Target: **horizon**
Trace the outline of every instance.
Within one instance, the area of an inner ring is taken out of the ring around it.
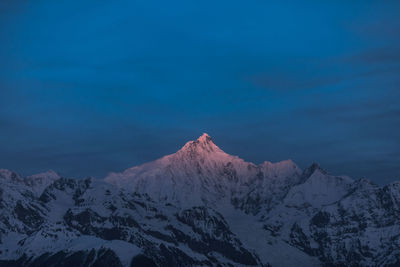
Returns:
[[[186,144],[193,142],[199,141],[204,136],[210,138],[211,142],[219,148],[224,152],[231,156],[237,157],[247,163],[253,164],[257,166],[260,166],[266,162],[274,164],[288,161],[292,162],[301,169],[302,173],[308,169],[316,165],[324,171],[333,176],[342,177],[349,177],[355,180],[355,181],[361,179],[365,179],[369,180],[373,182],[370,178],[366,177],[352,177],[346,174],[338,174],[332,173],[327,169],[326,169],[317,162],[312,162],[306,166],[300,166],[294,161],[290,158],[278,161],[271,161],[265,160],[261,162],[254,162],[248,161],[238,155],[233,155],[226,152],[214,142],[213,138],[205,132],[197,138],[186,142],[179,149],[172,153],[167,154],[159,157],[153,160],[137,165],[130,166],[126,169],[109,172],[103,177],[96,177],[92,175],[85,176],[69,177],[64,175],[57,170],[51,169],[44,170],[38,173],[26,174],[20,177],[23,178],[34,176],[47,173],[54,173],[61,177],[81,179],[90,178],[98,179],[102,180],[106,178],[111,174],[122,173],[126,170],[135,167],[139,167],[144,164],[156,161],[163,158],[167,156],[173,155],[180,151],[184,148]],[[21,173],[5,168],[0,168],[0,170],[5,170],[14,172],[21,175]],[[400,181],[395,179],[391,182],[396,182]],[[387,184],[377,184],[382,186]]]

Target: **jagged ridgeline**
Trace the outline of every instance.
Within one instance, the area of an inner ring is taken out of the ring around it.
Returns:
[[[180,151],[149,163],[128,169],[121,173],[112,173],[103,180],[63,178],[53,171],[23,178],[9,170],[0,170],[0,266],[278,266],[400,266],[400,184],[396,182],[382,187],[376,185],[365,179],[356,180],[343,176],[332,176],[315,164],[303,171],[291,160],[275,163],[266,162],[256,165],[227,154],[214,144],[210,136],[204,134],[197,140],[186,143]]]

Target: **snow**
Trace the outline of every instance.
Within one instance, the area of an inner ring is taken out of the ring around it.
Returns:
[[[88,252],[93,249],[97,250],[104,249],[110,249],[114,251],[121,261],[123,265],[128,267],[133,257],[141,253],[141,249],[131,243],[119,240],[112,240],[108,241],[93,236],[72,234],[67,232],[62,232],[56,231],[56,238],[48,237],[53,233],[46,231],[39,231],[32,236],[25,239],[23,247],[19,246],[17,242],[21,238],[17,235],[12,233],[6,237],[7,238],[3,241],[8,243],[7,250],[4,254],[0,254],[0,259],[17,259],[25,254],[29,257],[37,257],[45,253],[50,252],[54,254],[60,251],[69,252],[84,251]]]
[[[62,177],[59,174],[52,170],[47,170],[49,171],[33,175],[27,177],[27,179],[38,180],[46,180],[53,181],[58,179]]]
[[[54,182],[62,177],[59,174],[52,170],[42,173],[36,174],[25,178],[25,182],[37,196],[39,196],[43,193],[44,189]]]
[[[16,173],[12,171],[5,169],[0,169],[0,179],[8,180],[10,181],[17,182],[21,181],[21,177]]]
[[[325,174],[318,169],[305,181],[305,182],[299,185],[295,186],[290,190],[286,199],[285,204],[293,206],[302,206],[308,204],[312,205],[314,207],[319,208],[327,204],[334,202],[338,200],[346,194],[349,190],[354,181],[347,177],[338,177],[332,176]]]
[[[233,196],[241,198],[248,190],[248,186],[258,180],[257,175],[261,172],[266,177],[272,179],[276,177],[289,177],[300,174],[301,170],[290,160],[277,163],[265,163],[258,166],[250,162],[246,162],[238,157],[227,154],[214,143],[209,135],[204,134],[196,140],[188,142],[177,152],[146,164],[128,169],[121,173],[111,173],[104,180],[121,188],[130,189],[135,192],[143,192],[160,201],[168,201],[181,206],[209,205],[213,206],[222,201],[229,201]]]
[[[331,175],[315,163],[303,172],[291,159],[275,163],[267,162],[257,165],[226,153],[216,145],[208,134],[204,134],[196,140],[188,142],[177,152],[148,163],[130,168],[120,173],[112,173],[103,180],[90,179],[78,180],[61,178],[56,172],[51,171],[23,178],[9,170],[0,169],[0,259],[17,259],[24,253],[35,257],[47,252],[55,253],[59,251],[71,252],[94,249],[109,248],[116,253],[124,265],[128,266],[133,256],[143,252],[147,244],[158,248],[161,244],[178,249],[198,261],[207,260],[209,256],[194,250],[185,242],[174,243],[146,232],[156,231],[167,237],[175,238],[169,227],[177,228],[187,238],[201,241],[203,233],[237,248],[241,246],[259,257],[263,263],[275,266],[318,266],[322,264],[321,259],[310,256],[301,250],[317,250],[327,259],[333,259],[335,265],[345,265],[348,253],[359,253],[360,264],[367,266],[380,266],[394,263],[399,256],[393,248],[400,245],[400,182],[395,182],[381,188],[364,178],[356,181],[348,177]],[[123,230],[123,240],[105,240],[93,233],[84,235],[79,227],[94,227],[105,231],[120,225],[114,218],[135,220],[141,227],[131,226]],[[207,216],[194,217],[196,230],[178,220],[177,215],[185,209],[194,210],[193,206],[206,209]],[[219,214],[233,234],[215,235]],[[239,265],[221,254],[212,252],[216,259],[223,264]],[[38,212],[21,218],[16,210],[17,202],[20,208]],[[28,217],[34,221],[38,218],[43,221],[39,229],[24,220]],[[92,218],[74,219],[85,211],[96,215]],[[319,236],[327,236],[330,241],[321,246]],[[71,224],[66,223],[66,213],[73,214]],[[360,252],[357,246],[361,246],[368,253]],[[295,224],[300,234],[293,233]],[[318,214],[322,216],[322,220],[315,219]]]
[[[286,243],[280,240],[275,237],[271,236],[269,232],[263,229],[263,223],[259,221],[254,216],[243,214],[242,212],[235,210],[237,211],[230,211],[223,214],[225,219],[228,221],[232,230],[247,247],[254,250],[261,258],[262,262],[267,262],[273,266],[299,266],[297,267],[319,266],[319,260],[315,257],[311,257],[299,250],[292,247]]]

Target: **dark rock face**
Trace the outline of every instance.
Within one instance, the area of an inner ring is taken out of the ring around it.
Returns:
[[[311,220],[311,224],[317,227],[323,227],[328,225],[329,223],[330,218],[330,214],[325,212],[324,212],[321,211],[316,214],[315,214]]]
[[[305,252],[310,255],[314,255],[313,249],[312,249],[310,245],[310,241],[306,235],[304,233],[301,227],[296,223],[292,226],[290,234],[291,244],[299,248]]]
[[[215,251],[237,263],[248,265],[257,265],[257,260],[251,253],[241,246],[240,240],[236,239],[234,234],[230,231],[229,227],[221,215],[204,207],[196,207],[189,210],[185,210],[176,216],[179,221],[190,226],[193,231],[201,236],[201,241],[189,240],[189,246],[196,251],[206,255],[211,252]]]
[[[44,219],[43,219],[38,211],[38,209],[33,206],[23,206],[19,200],[14,208],[14,212],[19,220],[23,222],[26,225],[33,228],[37,228],[43,223]]]
[[[263,265],[255,254],[246,248],[230,229],[228,224],[221,214],[208,207],[194,207],[190,209],[182,210],[170,204],[161,204],[155,202],[145,195],[124,193],[119,191],[115,192],[115,188],[109,185],[96,186],[92,180],[77,180],[61,178],[52,184],[37,198],[29,202],[17,202],[9,219],[18,221],[25,225],[26,234],[43,238],[52,238],[56,243],[60,236],[73,236],[77,238],[85,236],[92,236],[107,241],[119,240],[135,245],[141,249],[143,253],[136,257],[132,255],[131,266],[142,266],[147,263],[151,266],[197,266],[232,265],[241,264],[252,266],[259,266]],[[113,251],[105,248],[95,249],[89,247],[88,250],[70,252],[62,250],[56,252],[49,251],[35,257],[23,255],[17,260],[1,260],[1,266],[119,266],[123,265]],[[60,214],[56,221],[48,221],[46,213],[53,209]],[[29,237],[18,242],[22,246],[28,246],[32,242]],[[101,196],[94,202],[94,195]],[[109,206],[118,207],[110,210]],[[61,214],[59,208],[65,209]],[[184,245],[188,249],[181,249]]]
[[[321,209],[312,216],[308,224],[308,229],[294,224],[290,237],[292,244],[310,255],[317,255],[326,266],[395,266],[399,263],[400,257],[400,250],[393,248],[400,244],[400,231],[395,234],[400,228],[399,203],[397,198],[399,191],[393,195],[391,186],[380,188],[373,186],[366,193],[365,189],[356,188],[347,195],[338,201]],[[311,249],[310,240],[318,244]],[[378,235],[380,239],[376,239]]]
[[[133,258],[131,263],[131,267],[157,267],[156,263],[150,258],[144,255],[141,254],[134,257]]]

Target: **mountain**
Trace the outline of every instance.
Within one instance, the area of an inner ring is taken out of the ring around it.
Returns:
[[[137,192],[145,193],[155,200],[160,201],[170,202],[182,207],[188,206],[203,205],[214,207],[226,206],[230,207],[232,202],[238,202],[234,205],[242,204],[240,199],[255,201],[268,202],[276,198],[281,191],[286,191],[283,187],[299,182],[301,169],[290,160],[274,164],[269,162],[257,165],[245,161],[235,156],[229,155],[216,146],[209,135],[204,134],[195,141],[188,142],[177,152],[150,163],[128,169],[122,173],[113,173],[104,179],[115,186]],[[251,203],[242,203],[252,210]],[[271,191],[278,191],[271,195]]]
[[[331,175],[317,164],[313,164],[303,171],[291,160],[275,163],[267,162],[257,165],[228,154],[221,150],[206,133],[196,140],[188,142],[177,152],[152,162],[128,169],[121,173],[112,173],[103,180],[90,178],[82,179],[65,178],[52,171],[28,177],[21,177],[12,171],[0,170],[0,266],[241,266],[400,266],[400,182],[380,187],[365,179],[355,180],[348,177]]]

